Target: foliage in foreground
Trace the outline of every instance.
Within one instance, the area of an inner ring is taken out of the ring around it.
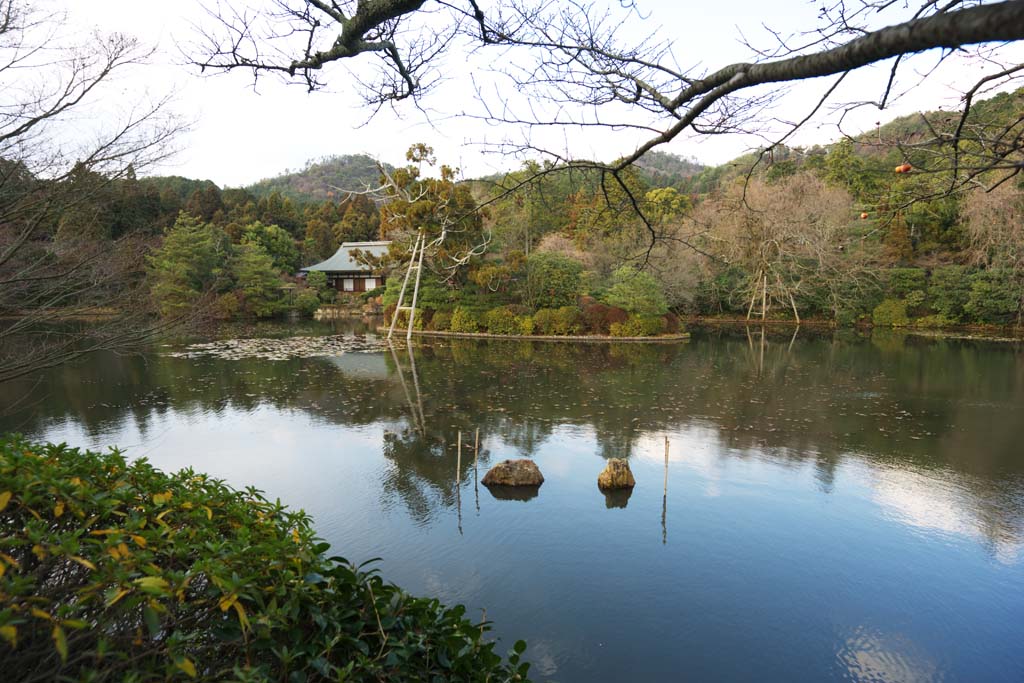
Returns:
[[[40,445],[12,436],[0,438],[0,664],[6,680],[153,681],[157,680],[332,681],[410,680],[493,681],[526,680],[528,664],[519,660],[526,645],[519,641],[505,663],[484,638],[486,624],[470,624],[461,605],[448,609],[435,600],[412,597],[371,571],[339,557],[325,557],[328,545],[315,538],[308,516],[264,499],[255,489],[237,491],[192,469],[166,475],[143,460],[129,462],[117,452],[103,454],[55,445]]]

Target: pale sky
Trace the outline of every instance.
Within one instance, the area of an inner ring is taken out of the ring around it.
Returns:
[[[409,105],[400,107],[397,115],[385,110],[368,123],[346,65],[329,65],[325,72],[330,91],[308,94],[303,87],[265,78],[254,92],[249,74],[200,76],[194,67],[186,66],[177,46],[196,39],[193,25],[205,20],[200,0],[94,0],[57,5],[69,13],[68,28],[84,36],[91,31],[128,33],[159,49],[149,64],[120,75],[118,95],[128,98],[147,92],[153,95],[176,89],[175,109],[195,124],[179,141],[180,152],[168,163],[150,172],[211,179],[222,186],[239,186],[302,167],[309,159],[341,154],[365,153],[387,162],[402,163],[409,144],[423,141],[433,146],[440,160],[462,168],[468,177],[519,167],[519,159],[481,152],[478,143],[517,135],[517,131],[450,116],[479,109],[469,85],[473,77],[485,83],[483,61],[497,55],[484,51],[474,59],[452,54],[446,62],[450,77],[425,102],[429,116]],[[661,28],[663,37],[673,40],[675,56],[684,67],[699,64],[711,69],[753,57],[739,42],[741,34],[755,44],[770,44],[762,23],[787,33],[813,26],[819,5],[798,0],[778,0],[772,3],[743,0],[691,3],[668,0],[641,0],[647,20],[637,22],[636,36]],[[976,64],[946,64],[941,72],[884,112],[866,108],[844,122],[843,129],[854,133],[916,110],[956,106],[957,88],[977,78]],[[569,148],[574,156],[609,160],[634,149],[639,139],[634,133],[588,132],[550,138],[546,144]],[[712,164],[724,162],[761,143],[756,138],[736,135],[674,141],[661,149]],[[787,94],[775,115],[788,120],[801,120],[832,81],[821,79],[800,84]],[[889,69],[886,64],[856,75],[845,83],[846,99],[876,99]],[[792,141],[797,144],[827,143],[838,136],[834,116],[825,112]],[[922,70],[935,62],[935,54],[918,57],[917,68]]]

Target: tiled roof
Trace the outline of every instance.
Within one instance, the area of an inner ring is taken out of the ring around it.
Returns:
[[[345,272],[368,272],[372,271],[366,265],[358,262],[352,257],[352,253],[357,250],[379,258],[386,253],[391,241],[373,241],[371,242],[347,242],[342,244],[334,255],[322,262],[301,269],[302,271]]]

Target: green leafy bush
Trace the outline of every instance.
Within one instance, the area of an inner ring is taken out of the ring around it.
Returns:
[[[610,330],[611,336],[618,337],[632,337],[655,336],[664,332],[666,328],[666,321],[664,317],[648,315],[630,315],[628,319],[622,323],[612,323]]]
[[[580,322],[580,310],[575,306],[564,306],[556,309],[555,322],[555,334],[562,335],[575,335],[581,333],[582,330]]]
[[[913,319],[911,325],[918,328],[933,329],[948,327],[956,325],[956,321],[954,321],[942,314],[934,314]]]
[[[888,289],[891,297],[896,298],[904,298],[913,291],[918,290],[923,291],[926,287],[926,273],[923,269],[917,268],[894,268],[888,271]]]
[[[978,272],[970,277],[970,295],[964,307],[965,311],[974,322],[985,324],[1008,324],[1015,321],[1019,314],[1024,292],[1018,274],[1008,269],[993,269]]]
[[[540,309],[532,316],[536,333],[540,335],[556,335],[555,330],[558,324],[557,320],[558,316],[556,309]]]
[[[508,307],[503,306],[487,311],[483,317],[483,324],[491,334],[511,335],[519,334],[519,326],[516,314]]]
[[[55,445],[31,444],[16,436],[0,438],[0,568],[0,661],[6,678],[31,675],[39,680],[122,681],[142,682],[174,680],[211,681],[501,681],[526,680],[528,665],[519,659],[526,646],[519,641],[505,663],[484,638],[488,625],[469,623],[461,606],[446,608],[437,601],[412,597],[369,570],[339,557],[326,557],[328,545],[315,537],[308,515],[271,502],[254,489],[238,491],[191,469],[165,475],[143,460],[129,462],[117,452],[103,454]]]
[[[518,334],[523,335],[533,335],[535,330],[535,325],[533,317],[528,315],[518,316],[516,320],[518,327]]]
[[[922,307],[926,299],[926,293],[922,290],[913,290],[908,292],[904,300],[906,302],[908,309],[916,309]]]
[[[927,292],[930,305],[934,310],[950,319],[953,323],[961,321],[965,318],[965,307],[970,297],[971,285],[967,271],[963,266],[953,266],[937,267],[932,273]]]
[[[895,327],[906,326],[909,321],[907,313],[907,305],[905,301],[894,299],[885,299],[875,308],[872,314],[872,320],[874,325],[879,326],[890,326]]]
[[[581,292],[583,267],[581,263],[573,259],[554,253],[540,252],[530,256],[527,262],[527,299],[536,308],[557,308],[563,306],[574,305]]]
[[[471,311],[463,307],[457,307],[454,311],[451,318],[449,328],[451,332],[468,333],[478,332],[480,328],[480,321],[478,316]]]
[[[604,302],[609,305],[619,307],[630,313],[648,316],[656,316],[663,315],[668,312],[667,302],[659,284],[649,273],[637,270],[631,266],[622,266],[613,273],[611,286],[604,297]]]
[[[422,309],[417,311],[413,319],[413,330],[423,330],[428,328],[428,324],[432,317],[430,309]],[[397,313],[397,317],[396,328],[407,329],[409,312],[404,310]]]
[[[310,288],[306,288],[301,290],[296,294],[294,304],[295,308],[301,313],[308,316],[312,316],[320,306],[320,300],[316,291]]]
[[[551,336],[563,336],[577,334],[581,331],[580,311],[574,306],[566,306],[556,309],[541,309],[532,316],[536,334]]]
[[[447,311],[437,311],[431,319],[429,329],[437,331],[445,331],[449,330],[452,318],[452,313]]]
[[[306,272],[306,284],[318,292],[328,287],[328,279],[326,273],[314,270]]]
[[[217,297],[214,302],[211,308],[211,315],[217,319],[226,320],[232,319],[238,315],[240,308],[240,303],[237,295],[233,292],[227,292]]]
[[[439,278],[424,267],[417,299],[417,306],[439,310],[451,310],[453,293]],[[400,277],[397,273],[394,277],[387,279],[382,296],[383,306],[396,305],[404,279],[404,272]],[[415,280],[413,275],[408,282],[402,305],[410,305],[412,301]]]

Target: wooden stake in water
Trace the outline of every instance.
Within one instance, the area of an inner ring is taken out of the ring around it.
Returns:
[[[479,515],[480,508],[479,501],[478,475],[479,434],[479,428],[477,428],[475,434],[474,457],[474,481],[475,501],[477,513]]]
[[[662,523],[663,537],[663,544],[667,544],[667,490],[668,474],[669,452],[669,441],[667,435],[664,437],[665,449],[664,480],[663,497]]]
[[[458,531],[462,536],[461,512],[461,445],[462,441],[461,436],[461,431],[458,432],[457,449],[457,461],[456,484],[457,509],[458,517]]]

